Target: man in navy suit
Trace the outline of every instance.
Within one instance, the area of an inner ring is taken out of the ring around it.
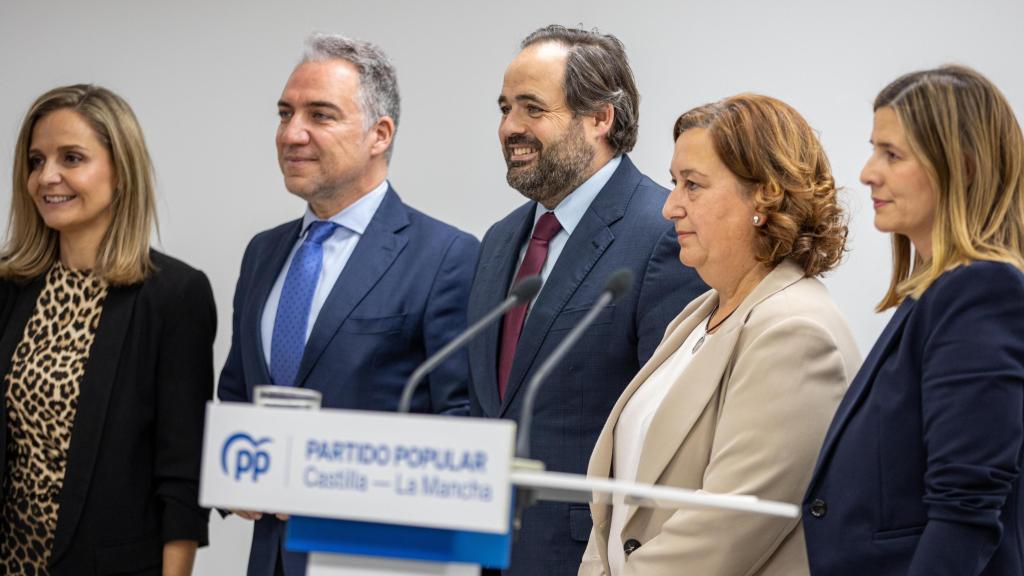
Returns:
[[[246,249],[235,294],[231,349],[219,381],[218,396],[223,401],[251,402],[254,385],[302,386],[321,392],[324,407],[395,411],[404,383],[418,365],[464,329],[466,305],[479,243],[471,236],[405,206],[386,180],[391,147],[400,112],[395,72],[385,56],[376,46],[335,36],[314,35],[302,62],[294,69],[279,100],[278,156],[287,189],[309,203],[304,217],[256,235]],[[239,510],[238,515],[256,521],[248,571],[249,575],[304,574],[306,556],[282,550],[285,517]],[[466,354],[456,354],[431,374],[413,400],[413,411],[452,414],[467,414],[468,367]]]
[[[507,68],[499,101],[502,117],[498,132],[508,169],[507,182],[531,200],[491,227],[484,238],[469,303],[469,319],[474,321],[500,302],[516,279],[538,272],[546,282],[530,309],[513,310],[496,326],[470,344],[471,414],[519,420],[525,385],[566,334],[595,302],[611,272],[628,267],[636,277],[632,290],[600,313],[595,324],[548,378],[538,396],[533,423],[531,454],[556,471],[585,473],[594,444],[610,410],[627,383],[654,352],[668,323],[695,297],[707,289],[694,272],[678,262],[678,243],[671,223],[660,215],[668,191],[641,173],[626,155],[636,142],[639,97],[622,43],[610,35],[549,25],[524,39],[521,51]],[[543,502],[525,511],[508,574],[575,575],[592,526],[587,505]]]

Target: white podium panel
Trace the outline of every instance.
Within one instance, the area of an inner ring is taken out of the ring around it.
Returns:
[[[480,576],[480,566],[471,564],[427,562],[337,554],[311,553],[308,560],[306,576],[407,576],[413,574],[431,576]]]
[[[511,499],[510,477],[515,425],[508,421],[342,410],[301,411],[228,403],[209,403],[207,410],[200,492],[202,506],[241,509],[421,527],[494,533],[506,533]]]

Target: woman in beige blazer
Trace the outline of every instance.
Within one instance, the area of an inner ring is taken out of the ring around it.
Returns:
[[[746,494],[777,501],[800,503],[830,420],[861,360],[851,333],[824,286],[816,277],[839,263],[848,233],[827,158],[811,128],[793,108],[772,98],[745,93],[691,110],[677,119],[671,172],[675,186],[662,212],[675,223],[682,263],[694,267],[712,290],[695,300],[670,324],[659,348],[622,394],[601,433],[589,465],[589,475],[727,494]],[[662,509],[598,503],[592,505],[594,528],[579,574],[657,576],[801,575],[809,572],[800,520],[713,509]]]

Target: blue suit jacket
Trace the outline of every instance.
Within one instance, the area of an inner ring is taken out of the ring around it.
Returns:
[[[403,385],[418,365],[466,328],[465,309],[479,245],[475,238],[404,205],[390,188],[330,293],[312,329],[296,378],[297,385],[322,392],[323,407],[391,411],[396,410]],[[300,233],[301,219],[256,235],[246,249],[234,298],[231,349],[219,380],[218,397],[224,401],[250,402],[254,386],[271,383],[261,338],[260,321],[268,295]],[[453,414],[467,414],[468,368],[466,354],[455,354],[432,373],[413,398],[413,411]],[[267,514],[255,527],[249,566],[249,575],[272,575],[285,525]],[[304,574],[305,555],[286,553],[284,561],[287,576]]]
[[[537,397],[532,436],[531,456],[545,462],[549,470],[585,474],[592,449],[610,411],[625,386],[656,349],[669,322],[694,298],[708,289],[693,270],[679,263],[679,246],[672,225],[660,215],[668,192],[640,173],[627,156],[593,202],[567,242],[526,320],[512,366],[504,402],[498,398],[497,361],[501,325],[494,325],[469,345],[472,380],[470,391],[471,413],[480,416],[518,419],[525,383],[596,300],[610,274],[625,266],[635,273],[634,289],[606,309],[560,365],[550,375]],[[542,502],[526,512],[514,549],[510,574],[535,575],[576,574],[592,526],[588,505]],[[532,229],[536,204],[530,201],[493,226],[484,237],[468,310],[470,322],[479,318],[505,298],[518,264],[519,251]]]
[[[900,306],[863,365],[838,410],[826,439],[802,507],[811,572],[815,575],[1018,576],[1024,573],[1020,466],[1024,441],[1024,274],[1002,263],[976,262],[945,273],[916,301],[909,298]]]

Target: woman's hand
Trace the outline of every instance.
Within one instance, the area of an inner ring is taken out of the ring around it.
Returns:
[[[191,576],[198,542],[197,541],[187,540],[175,540],[165,543],[163,550],[163,576]]]

